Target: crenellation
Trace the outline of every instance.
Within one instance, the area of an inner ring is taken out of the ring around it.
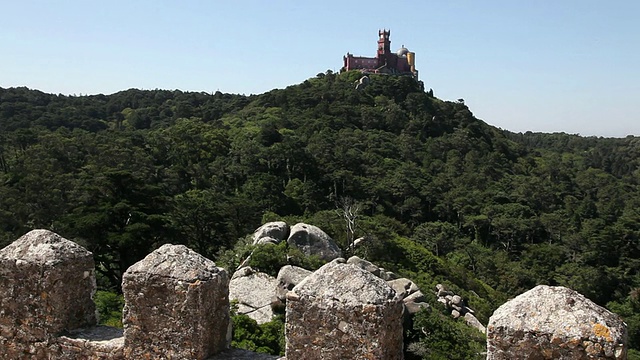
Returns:
[[[228,348],[231,340],[226,338],[230,321],[228,289],[230,280],[225,269],[219,268],[211,261],[182,245],[164,245],[139,262],[130,267],[123,276],[123,292],[125,300],[125,306],[123,314],[125,352],[126,358],[154,358],[203,359]]]
[[[82,247],[47,230],[33,230],[0,251],[0,329],[3,345],[0,349],[0,358],[9,358],[23,353],[38,358],[42,352],[55,337],[67,331],[96,324],[95,307],[92,298],[96,288],[93,255]]]
[[[164,245],[128,269],[123,278],[125,305],[123,317],[124,329],[95,325],[95,272],[92,254],[82,247],[47,230],[33,230],[0,251],[0,359],[128,360],[149,358],[158,359],[230,359],[273,360],[282,358],[230,348],[229,279],[227,272],[208,259],[181,245]],[[288,360],[364,358],[377,359],[402,359],[402,297],[385,281],[360,266],[345,263],[345,259],[336,259],[299,282],[287,295],[286,350]],[[488,359],[544,358],[598,358],[625,359],[627,350],[626,326],[617,316],[594,304],[576,292],[566,288],[541,286],[517,297],[496,310],[488,326]],[[461,298],[450,295],[454,303],[461,303]]]
[[[308,360],[319,359],[403,359],[403,335],[402,318],[403,306],[395,291],[383,280],[356,265],[344,263],[344,259],[338,259],[325,265],[296,285],[288,297],[286,308],[286,355],[289,360],[304,359]]]

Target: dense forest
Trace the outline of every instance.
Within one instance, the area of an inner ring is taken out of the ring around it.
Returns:
[[[34,228],[48,228],[85,246],[94,253],[99,272],[99,287],[117,292],[123,271],[163,243],[181,243],[229,267],[235,260],[228,252],[245,245],[243,239],[266,220],[306,221],[323,229],[347,250],[354,236],[366,239],[355,251],[358,255],[414,280],[425,290],[443,282],[465,296],[485,325],[492,311],[507,299],[540,284],[568,286],[622,316],[627,321],[631,348],[640,348],[640,138],[598,138],[564,134],[514,133],[493,127],[476,118],[463,102],[441,101],[410,77],[372,76],[370,85],[360,91],[353,88],[358,72],[337,74],[327,71],[294,86],[250,96],[159,90],[127,90],[110,95],[70,96],[48,94],[25,88],[0,89],[0,248]],[[406,335],[418,344],[415,353],[427,358],[474,358],[484,342],[439,314],[423,314],[417,324],[435,329],[427,340],[419,331]],[[349,203],[358,211],[354,234],[347,231],[339,210]]]

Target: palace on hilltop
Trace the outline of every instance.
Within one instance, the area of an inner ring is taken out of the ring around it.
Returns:
[[[343,58],[344,64],[342,70],[346,71],[351,70],[359,70],[365,74],[376,73],[384,74],[407,75],[411,76],[417,80],[418,78],[418,72],[415,67],[415,53],[408,50],[404,45],[396,52],[391,52],[390,41],[390,30],[379,30],[378,48],[376,57],[369,57],[355,56],[348,53]]]

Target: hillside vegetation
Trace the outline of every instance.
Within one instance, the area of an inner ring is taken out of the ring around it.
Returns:
[[[81,243],[94,253],[100,274],[99,287],[117,291],[123,271],[163,243],[182,243],[217,261],[231,263],[230,248],[265,221],[280,219],[309,222],[323,229],[346,249],[355,237],[366,237],[354,253],[411,279],[427,291],[442,282],[466,298],[483,324],[501,302],[539,284],[568,286],[623,316],[629,326],[630,346],[640,350],[640,138],[614,139],[538,133],[515,134],[495,128],[475,118],[469,108],[460,102],[443,101],[424,91],[423,85],[407,77],[372,76],[370,85],[359,92],[353,86],[360,73],[333,74],[330,70],[295,86],[250,96],[159,90],[129,90],[110,95],[80,96],[51,95],[25,88],[0,89],[0,246],[6,245],[32,228],[48,228]],[[440,328],[427,335],[417,330],[412,334],[415,352],[426,358],[473,358],[484,342],[450,319],[433,312],[416,321],[420,327]],[[348,231],[340,211],[347,204],[358,210],[353,233]]]

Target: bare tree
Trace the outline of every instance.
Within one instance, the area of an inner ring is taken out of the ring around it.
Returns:
[[[336,211],[344,220],[346,225],[345,232],[346,230],[346,239],[347,243],[346,252],[350,255],[354,250],[354,246],[356,226],[356,222],[360,212],[361,208],[361,204],[352,198],[347,196],[348,197],[342,197],[338,203]]]

